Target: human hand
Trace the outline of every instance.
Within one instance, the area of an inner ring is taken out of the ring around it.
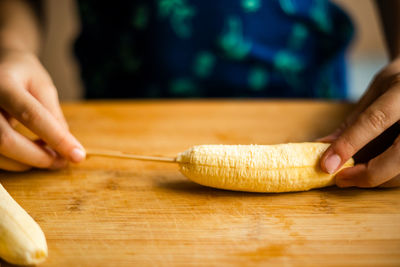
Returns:
[[[373,140],[394,124],[399,123],[400,117],[400,58],[397,58],[384,68],[378,73],[366,92],[357,104],[355,109],[339,128],[329,135],[319,140],[325,142],[332,142],[331,146],[326,150],[321,159],[321,167],[325,172],[332,173],[336,171],[351,157]],[[342,170],[336,176],[336,184],[340,187],[349,187],[353,186],[365,188],[381,186],[384,187],[393,187],[400,186],[400,136],[397,136],[393,143],[382,153],[371,159],[367,162],[357,164],[353,167]]]
[[[57,91],[48,74],[35,55],[28,52],[13,50],[1,50],[0,55],[0,169],[15,171],[24,171],[32,167],[43,168],[60,168],[66,165],[67,161],[80,162],[85,158],[85,152],[83,147],[69,131],[58,101]],[[18,121],[38,136],[42,141],[34,142],[17,132],[14,127],[16,121]]]

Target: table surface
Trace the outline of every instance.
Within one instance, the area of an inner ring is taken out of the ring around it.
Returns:
[[[203,187],[186,180],[174,164],[91,157],[80,165],[72,165],[61,171],[31,171],[24,173],[0,172],[0,181],[9,192],[32,216],[41,226],[46,235],[49,249],[49,259],[41,266],[176,266],[200,265],[209,266],[234,265],[322,265],[326,266],[349,265],[400,265],[400,189],[339,189],[334,187],[297,193],[269,194],[234,192]],[[351,105],[330,102],[291,101],[153,101],[65,103],[63,108],[72,131],[86,147],[120,150],[139,154],[173,156],[195,144],[271,144],[275,143],[309,141],[328,133],[337,126],[350,110]]]

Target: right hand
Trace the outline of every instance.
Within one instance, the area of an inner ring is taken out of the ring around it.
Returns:
[[[77,163],[85,159],[85,149],[70,132],[60,107],[56,89],[49,75],[34,54],[28,52],[13,50],[1,50],[0,55],[0,169],[12,171],[24,171],[33,167],[54,169],[64,167],[70,161]],[[30,140],[16,131],[14,127],[16,121],[18,121],[38,136],[41,140],[37,142]]]
[[[355,156],[359,159],[363,157],[363,161],[358,161],[354,167],[346,168],[340,171],[336,176],[336,184],[340,187],[349,187],[354,186],[362,188],[383,187],[400,187],[400,137],[397,132],[395,138],[392,137],[393,126],[400,122],[400,109],[399,105],[400,97],[400,57],[397,57],[380,71],[376,76],[366,92],[356,106],[354,111],[347,118],[339,128],[329,135],[319,140],[320,141],[331,143],[330,147],[323,153],[321,160],[321,169],[328,173],[334,173],[351,157]],[[365,155],[373,156],[366,158]],[[378,140],[380,144],[376,146]],[[363,153],[358,154],[359,151]]]

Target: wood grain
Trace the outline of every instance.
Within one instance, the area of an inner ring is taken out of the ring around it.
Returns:
[[[194,266],[248,265],[261,266],[269,265],[322,266],[400,266],[400,189],[372,190],[330,188],[299,193],[267,194],[232,192],[203,187],[186,180],[173,164],[92,157],[82,164],[59,171],[32,171],[24,173],[0,173],[0,181],[10,193],[39,223],[47,236],[50,258],[41,266]],[[159,156],[173,156],[196,144],[268,144],[294,141],[310,141],[333,130],[351,109],[350,105],[336,103],[295,101],[155,101],[139,102],[100,102],[64,104],[63,108],[73,133],[88,147],[118,150],[139,154]]]

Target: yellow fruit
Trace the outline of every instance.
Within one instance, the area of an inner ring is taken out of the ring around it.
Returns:
[[[44,234],[38,224],[30,216],[8,193],[0,183],[0,258],[13,264],[24,265],[31,265],[43,262],[47,257],[48,252],[46,240]]]
[[[327,174],[320,169],[320,157],[330,144],[323,143],[287,143],[289,144],[269,145],[202,145],[193,147],[179,154],[177,158],[180,167],[180,171],[187,177],[193,181],[200,184],[216,188],[240,191],[257,192],[281,192],[302,191],[329,186],[334,184],[334,178],[335,174]],[[342,168],[349,167],[354,165],[353,158],[346,162]]]

